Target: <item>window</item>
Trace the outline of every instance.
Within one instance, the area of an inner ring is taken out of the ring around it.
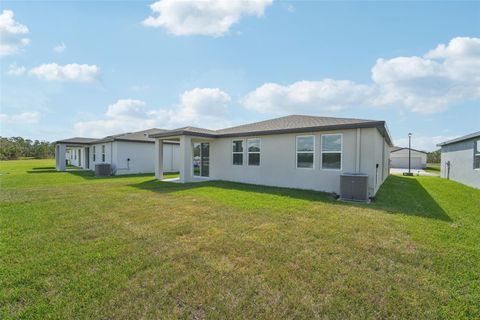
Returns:
[[[480,140],[477,140],[475,144],[476,144],[474,152],[474,169],[480,169]]]
[[[314,148],[315,140],[314,136],[297,136],[296,139],[296,164],[297,168],[314,168]]]
[[[249,139],[247,140],[247,144],[248,150],[247,148],[248,154],[248,165],[251,166],[259,166],[260,164],[260,153],[261,147],[259,138],[254,138],[256,139]]]
[[[102,162],[105,162],[105,145],[102,145],[102,149],[101,147],[102,153]]]
[[[243,140],[234,140],[232,143],[232,150],[233,156],[232,161],[233,165],[243,165]]]
[[[322,154],[321,158],[322,164],[322,169],[333,170],[341,170],[342,166],[341,164],[342,160],[342,134],[326,134],[321,136],[321,148]]]
[[[97,147],[93,146],[93,160],[95,163],[96,159],[96,148]]]

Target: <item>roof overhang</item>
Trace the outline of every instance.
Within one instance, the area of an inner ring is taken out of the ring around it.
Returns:
[[[160,138],[164,139],[166,138],[173,139],[177,139],[181,136],[192,136],[199,137],[214,138],[218,138],[219,136],[215,134],[211,134],[198,132],[187,130],[170,130],[172,131],[168,131],[155,134],[149,135],[150,138]]]
[[[311,132],[316,131],[329,131],[343,129],[370,128],[377,128],[390,146],[393,146],[391,138],[387,127],[386,126],[385,121],[369,121],[371,122],[348,124],[319,126],[296,128],[277,129],[269,130],[255,131],[232,133],[219,133],[213,134],[194,131],[181,129],[176,129],[149,135],[150,138],[159,138],[164,139],[168,138],[172,139],[176,138],[177,139],[181,136],[188,136],[210,138],[244,137],[253,136],[268,135]]]
[[[428,154],[428,152],[424,151],[411,148],[409,149],[412,151],[413,151],[421,153]],[[394,150],[389,153],[393,153],[403,150],[407,150],[410,148],[401,148]]]
[[[438,144],[436,145],[440,147],[444,146],[467,140],[478,138],[480,138],[480,131],[477,132],[463,136],[450,140]]]

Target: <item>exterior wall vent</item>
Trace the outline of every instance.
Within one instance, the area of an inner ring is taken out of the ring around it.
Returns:
[[[366,202],[369,200],[368,195],[368,175],[360,173],[343,173],[340,177],[340,193],[341,191],[340,200],[358,201],[362,201]]]
[[[107,163],[103,163],[99,164],[96,164],[95,167],[95,176],[110,176],[112,173],[111,165]]]

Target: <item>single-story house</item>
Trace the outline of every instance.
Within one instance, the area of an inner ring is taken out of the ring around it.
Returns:
[[[67,160],[71,165],[88,170],[95,170],[95,164],[106,163],[111,165],[112,174],[116,175],[146,173],[153,173],[155,169],[154,162],[155,140],[148,135],[165,131],[160,129],[150,129],[137,132],[119,134],[105,137],[100,139],[78,137],[56,141],[55,158],[56,156],[56,167],[57,171],[65,171]],[[162,148],[166,158],[163,165],[164,172],[178,172],[179,143],[175,141],[167,141]]]
[[[402,168],[404,169],[409,167],[409,148],[397,147],[393,147],[390,152],[390,168]],[[411,169],[422,169],[426,168],[427,164],[427,156],[428,152],[414,149],[410,149],[410,165]]]
[[[441,149],[441,177],[444,178],[453,180],[476,188],[480,188],[480,131],[438,144]]]
[[[192,182],[213,179],[272,186],[308,189],[336,193],[340,195],[342,175],[351,173],[366,178],[365,188],[369,197],[374,196],[389,174],[389,155],[392,141],[384,121],[292,115],[284,117],[218,130],[190,127],[185,127],[151,134],[150,137],[155,138],[156,147],[155,154],[155,173],[157,179],[162,179],[164,161],[163,144],[167,141],[178,141],[180,145],[179,161],[180,165],[180,182]]]

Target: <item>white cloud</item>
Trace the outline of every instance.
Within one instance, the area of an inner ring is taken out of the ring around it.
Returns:
[[[74,127],[77,135],[100,137],[112,134],[133,131],[137,131],[155,127],[160,128],[174,128],[193,125],[211,128],[218,128],[228,126],[228,104],[231,99],[226,93],[216,88],[196,88],[189,91],[185,91],[180,97],[179,103],[169,108],[153,109],[147,109],[145,101],[130,99],[121,99],[108,107],[103,119],[77,122]]]
[[[100,76],[99,68],[95,65],[79,64],[74,63],[65,65],[59,65],[55,63],[48,64],[44,64],[34,68],[29,71],[29,75],[33,75],[43,80],[52,81],[71,81],[88,82],[92,81],[99,80]]]
[[[480,38],[457,37],[451,40],[448,45],[440,45],[423,56],[397,57],[390,59],[378,59],[372,69],[372,84],[359,84],[351,81],[326,79],[318,81],[300,81],[287,85],[282,85],[274,83],[266,83],[246,95],[242,102],[246,107],[260,112],[276,114],[298,112],[333,111],[354,106],[401,106],[413,112],[424,113],[433,113],[445,110],[450,105],[455,102],[480,99]]]
[[[19,66],[15,63],[9,65],[9,68],[7,72],[8,75],[16,76],[20,76],[24,74],[25,74],[26,70],[27,69],[23,66]]]
[[[3,113],[0,113],[0,123],[5,124],[34,124],[39,122],[42,115],[38,112],[22,112],[24,113],[8,115]]]
[[[266,7],[272,4],[273,0],[236,0],[232,1],[218,0],[185,0],[181,1],[173,0],[161,0],[150,5],[151,10],[154,12],[155,16],[151,16],[143,21],[144,25],[150,27],[163,27],[170,33],[177,36],[196,35],[202,35],[218,37],[223,35],[228,32],[233,24],[238,23],[242,16],[252,16],[259,17],[263,16]]]
[[[373,95],[373,89],[366,85],[357,84],[352,81],[325,79],[320,81],[301,81],[288,85],[281,85],[274,83],[267,83],[254,90],[246,95],[242,102],[247,108],[263,113],[270,113],[275,114],[280,113],[311,112],[312,110],[319,111],[337,111],[349,107],[361,105]]]
[[[464,100],[475,100],[480,98],[480,38],[457,37],[451,40],[448,45],[441,44],[421,57],[399,57],[386,60],[380,58],[372,69],[372,77],[375,83],[382,91],[377,102],[381,104],[390,104],[394,103],[401,104],[414,112],[429,113],[445,110],[451,103]]]
[[[180,98],[180,102],[174,109],[169,111],[169,121],[168,126],[172,127],[190,125],[194,125],[209,128],[219,128],[225,124],[228,117],[228,104],[231,100],[230,96],[218,88],[196,88],[189,91],[185,91]]]
[[[54,52],[58,53],[62,53],[66,50],[66,46],[64,42],[61,42],[61,43],[54,47],[53,50]]]
[[[3,10],[2,14],[0,14],[0,55],[11,55],[17,53],[30,43],[30,39],[23,36],[29,32],[28,28],[14,20],[14,12],[10,10]]]
[[[438,150],[437,144],[443,142],[456,138],[456,136],[418,136],[412,135],[412,148],[414,149],[426,151],[433,151]],[[408,137],[406,138],[394,139],[394,145],[402,147],[408,147]]]

